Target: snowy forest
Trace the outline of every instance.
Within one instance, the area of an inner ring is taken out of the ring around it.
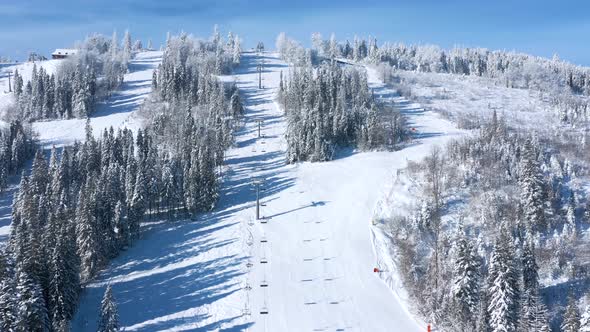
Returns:
[[[45,119],[58,119],[85,118],[93,114],[97,103],[106,99],[122,83],[124,74],[127,70],[127,65],[134,52],[139,51],[141,43],[133,44],[128,30],[120,44],[115,32],[110,40],[102,35],[94,35],[89,37],[77,48],[79,52],[75,56],[62,61],[59,65],[56,73],[50,75],[42,68],[33,68],[31,80],[25,83],[17,69],[14,74],[15,96],[17,103],[15,113],[10,115],[25,121],[31,121]]]
[[[289,74],[284,82],[281,74],[277,99],[284,109],[287,117],[287,126],[286,138],[288,146],[287,161],[293,163],[300,161],[328,161],[333,159],[338,148],[351,146],[366,150],[381,148],[394,149],[407,138],[407,130],[403,115],[391,106],[380,102],[373,95],[368,85],[365,70],[351,66],[343,67],[332,60],[315,67],[311,64],[315,62],[310,56],[311,52],[299,51],[300,45],[280,34],[277,41],[277,46],[285,60],[298,64]]]
[[[541,91],[557,109],[555,119],[571,126],[565,134],[562,129],[549,134],[542,128],[524,128],[508,121],[494,111],[493,116],[482,121],[465,120],[474,133],[467,138],[453,141],[443,149],[434,148],[423,162],[411,163],[407,171],[408,176],[418,180],[421,201],[412,216],[397,215],[387,222],[389,234],[398,256],[401,276],[415,303],[427,304],[419,307],[422,315],[440,326],[453,331],[586,331],[590,325],[590,312],[581,313],[578,304],[585,296],[583,289],[588,276],[588,261],[585,253],[588,243],[583,234],[590,227],[590,201],[579,181],[588,176],[586,155],[579,152],[587,150],[586,133],[580,126],[587,122],[588,103],[584,86],[588,69],[562,62],[556,59],[548,60],[515,53],[483,50],[455,49],[449,55],[437,47],[409,47],[386,44],[378,49],[373,38],[368,42],[358,39],[352,47],[348,42],[339,48],[340,55],[351,59],[364,59],[379,66],[381,77],[411,99],[411,86],[398,78],[399,71],[416,71],[484,76],[513,88]],[[320,54],[329,54],[328,42],[323,41],[318,48]],[[567,280],[565,287],[550,286],[558,280]]]
[[[5,331],[69,331],[69,325],[84,287],[108,262],[140,237],[142,221],[163,217],[168,219],[192,216],[199,212],[211,210],[215,205],[218,195],[219,170],[224,160],[224,152],[232,143],[233,130],[243,110],[237,89],[234,85],[226,86],[213,75],[222,71],[230,71],[239,61],[239,40],[230,35],[227,46],[217,34],[207,43],[185,35],[177,37],[169,37],[161,66],[154,74],[152,95],[141,111],[148,125],[134,133],[130,129],[105,130],[100,139],[96,139],[88,122],[85,142],[60,149],[53,148],[49,157],[39,150],[35,155],[30,175],[24,175],[14,202],[12,228],[8,245],[0,256],[0,330]],[[15,124],[2,138],[9,151],[1,156],[7,172],[14,172],[34,150],[19,124]],[[107,291],[102,310],[101,331],[114,331],[117,325],[116,304]],[[85,60],[75,60],[75,76],[94,77],[94,66],[81,66],[98,59],[90,54]],[[121,82],[120,71],[115,70],[117,78],[108,89],[113,89]],[[108,44],[104,43],[104,52],[99,54],[108,54]],[[72,85],[73,91],[80,91],[81,86]],[[74,114],[86,117],[92,113]],[[36,77],[44,77],[41,70]]]

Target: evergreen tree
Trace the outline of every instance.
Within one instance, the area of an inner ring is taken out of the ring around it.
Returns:
[[[138,168],[133,194],[130,205],[128,218],[129,224],[129,231],[131,239],[136,239],[139,237],[140,229],[140,224],[143,218],[146,209],[147,191],[147,182],[142,168]]]
[[[490,326],[492,332],[511,332],[516,331],[517,324],[518,294],[518,284],[516,276],[516,268],[513,256],[514,254],[511,238],[507,230],[503,229],[500,234],[494,245],[491,257],[488,280],[488,292],[490,300],[488,306],[488,310],[490,317]]]
[[[561,327],[562,332],[579,332],[581,327],[579,310],[577,306],[576,301],[572,293],[570,292],[568,299],[567,307],[563,317],[563,321]]]
[[[473,329],[475,321],[474,320],[478,307],[478,300],[480,275],[479,271],[480,267],[479,260],[473,246],[468,239],[464,231],[461,226],[459,236],[456,242],[456,258],[454,262],[453,275],[454,275],[452,292],[454,301],[457,307],[460,321],[466,324],[465,330],[469,330],[469,326]]]
[[[118,248],[124,248],[128,245],[130,240],[129,227],[126,220],[123,208],[123,203],[119,200],[116,204],[115,208],[114,217],[114,223],[116,231],[117,236]]]
[[[132,51],[132,43],[130,34],[128,30],[126,30],[125,33],[123,40],[123,49],[124,55],[127,60],[131,59]]]
[[[488,298],[485,290],[480,292],[479,302],[477,314],[476,319],[476,331],[481,332],[490,332],[490,316],[488,310]]]
[[[45,301],[43,296],[41,287],[39,283],[25,271],[18,271],[17,273],[18,277],[17,288],[19,306],[16,326],[18,331],[42,332],[46,332],[50,331],[50,322]]]
[[[112,289],[111,285],[107,285],[103,299],[101,303],[100,315],[98,327],[98,332],[115,332],[119,331],[118,312],[117,306],[114,298],[112,293]]]
[[[80,283],[79,276],[80,274],[78,256],[76,252],[74,227],[69,220],[63,220],[58,238],[56,238],[57,242],[52,254],[50,265],[51,278],[49,288],[49,302],[51,310],[51,317],[55,331],[68,331],[69,322],[72,318],[75,311],[78,298]],[[57,215],[61,218],[66,218],[64,211]],[[62,211],[65,207],[62,202],[60,209]]]
[[[524,154],[521,166],[521,176],[520,180],[521,192],[521,203],[524,210],[524,214],[529,230],[533,231],[537,230],[541,231],[546,228],[546,222],[543,207],[543,199],[542,195],[543,191],[543,181],[540,169],[535,154],[534,149],[531,142],[528,140],[524,147]]]
[[[96,223],[93,212],[92,200],[91,196],[93,192],[90,182],[92,180],[88,180],[86,185],[80,191],[79,196],[79,200],[76,212],[76,234],[77,252],[80,258],[81,279],[85,281],[92,277],[98,270],[101,261],[99,252],[100,252],[96,227]]]
[[[17,310],[17,298],[15,295],[16,288],[14,282],[14,275],[8,254],[4,248],[0,248],[0,331],[12,332],[16,332]]]

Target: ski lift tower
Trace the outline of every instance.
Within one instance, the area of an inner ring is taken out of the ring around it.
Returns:
[[[261,119],[257,119],[259,120],[256,120],[258,127],[258,138],[261,138],[261,126],[264,121]]]
[[[264,64],[264,60],[262,59],[260,63],[257,66],[257,70],[259,74],[259,89],[261,89],[263,88],[262,83],[262,75]]]
[[[260,220],[260,188],[264,183],[264,178],[260,177],[255,177],[252,179],[252,183],[256,188],[256,220]]]
[[[11,85],[11,76],[13,72],[14,71],[10,70],[6,73],[8,73],[9,91],[8,91],[9,93],[12,92]]]

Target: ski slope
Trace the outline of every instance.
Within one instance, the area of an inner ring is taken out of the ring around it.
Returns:
[[[162,52],[156,51],[139,52],[130,63],[129,72],[125,75],[123,84],[106,102],[99,104],[97,110],[89,120],[96,138],[102,135],[103,130],[112,126],[116,129],[124,127],[135,129],[141,126],[141,120],[135,116],[135,112],[151,91],[151,82],[153,70],[156,69],[162,58]],[[40,121],[33,123],[33,129],[39,134],[38,138],[40,146],[45,149],[49,149],[53,146],[59,147],[72,144],[76,141],[84,141],[85,135],[86,119],[70,119],[66,120]],[[9,238],[13,197],[17,190],[20,176],[11,177],[9,186],[6,191],[0,194],[0,244]],[[12,70],[16,68],[22,74],[25,81],[30,80],[33,64],[26,63],[7,68]],[[49,60],[36,63],[38,67],[42,66],[49,72],[54,72],[60,60]],[[0,94],[0,110],[5,106],[13,102],[13,94]],[[0,80],[0,90],[8,84],[7,77]]]
[[[418,131],[412,143],[401,151],[359,153],[344,150],[334,162],[285,165],[285,118],[274,100],[281,70],[286,75],[289,67],[274,54],[257,55],[249,52],[243,54],[242,63],[235,75],[222,77],[225,81],[235,81],[242,92],[246,108],[245,125],[236,135],[236,144],[227,154],[220,200],[216,210],[193,220],[147,224],[142,239],[119,257],[93,282],[87,286],[72,325],[73,330],[95,330],[99,305],[106,285],[111,284],[119,306],[120,322],[126,331],[425,331],[427,325],[413,317],[400,284],[390,282],[395,276],[394,266],[380,275],[373,273],[374,267],[389,259],[388,252],[377,247],[371,222],[375,207],[392,181],[392,176],[410,160],[422,159],[434,144],[442,144],[454,136],[464,134],[447,121],[404,100],[379,83],[377,72],[368,68],[371,86],[380,98],[395,100]],[[255,220],[255,178],[261,179],[261,221]],[[263,89],[258,89],[257,64],[264,58]],[[262,120],[261,131],[262,137],[258,139],[258,120]]]

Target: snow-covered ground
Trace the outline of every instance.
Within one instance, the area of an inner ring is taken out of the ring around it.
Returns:
[[[555,107],[550,103],[548,95],[534,90],[511,88],[506,87],[493,79],[481,77],[436,73],[425,73],[409,71],[398,71],[394,74],[402,78],[402,85],[408,87],[413,99],[426,108],[445,112],[453,121],[476,121],[490,118],[492,111],[496,110],[499,116],[503,116],[510,125],[540,132],[551,129],[556,122],[557,117]]]
[[[97,110],[90,120],[94,135],[98,137],[102,134],[103,130],[112,126],[116,129],[123,127],[135,129],[141,126],[140,119],[134,116],[135,112],[151,91],[151,81],[153,71],[161,61],[162,52],[156,51],[138,53],[136,57],[130,62],[129,71],[125,76],[124,82],[118,91],[114,93],[108,101],[99,105]],[[50,149],[53,145],[58,146],[70,145],[77,141],[84,140],[86,120],[82,119],[42,121],[33,123],[33,128],[39,134],[38,138],[41,146],[46,149]],[[0,195],[0,244],[6,240],[10,231],[11,216],[13,196],[18,188],[19,177],[15,176],[10,179],[11,184],[7,190]],[[8,68],[17,68],[23,75],[25,81],[30,80],[33,63],[25,63]],[[54,71],[60,60],[50,60],[37,63],[37,66],[42,66],[49,72]],[[12,102],[12,94],[4,94],[0,92],[0,110],[2,105]],[[0,79],[0,91],[2,91],[4,85],[8,87],[8,77]],[[2,73],[7,69],[2,68]]]
[[[426,326],[410,313],[400,285],[389,282],[395,277],[394,267],[378,276],[372,269],[390,258],[387,250],[374,251],[375,233],[371,221],[376,204],[386,192],[394,174],[410,160],[421,159],[434,144],[440,144],[461,132],[432,112],[427,112],[398,97],[380,84],[375,70],[369,70],[371,85],[381,97],[395,99],[419,133],[408,147],[398,152],[342,153],[334,162],[285,165],[285,118],[274,100],[281,70],[287,73],[288,67],[273,54],[265,54],[264,90],[259,90],[256,67],[260,58],[253,53],[245,53],[236,74],[222,79],[237,82],[246,103],[246,125],[236,134],[236,147],[229,150],[220,202],[215,211],[195,219],[149,226],[142,239],[110,264],[109,268],[87,287],[72,326],[74,330],[94,330],[97,318],[97,310],[106,285],[111,284],[119,304],[120,320],[126,331],[181,331],[186,330],[261,331],[423,331]],[[264,222],[255,220],[255,192],[253,184],[254,177],[263,178],[261,214]],[[257,120],[263,120],[261,131],[263,137],[258,138]]]

